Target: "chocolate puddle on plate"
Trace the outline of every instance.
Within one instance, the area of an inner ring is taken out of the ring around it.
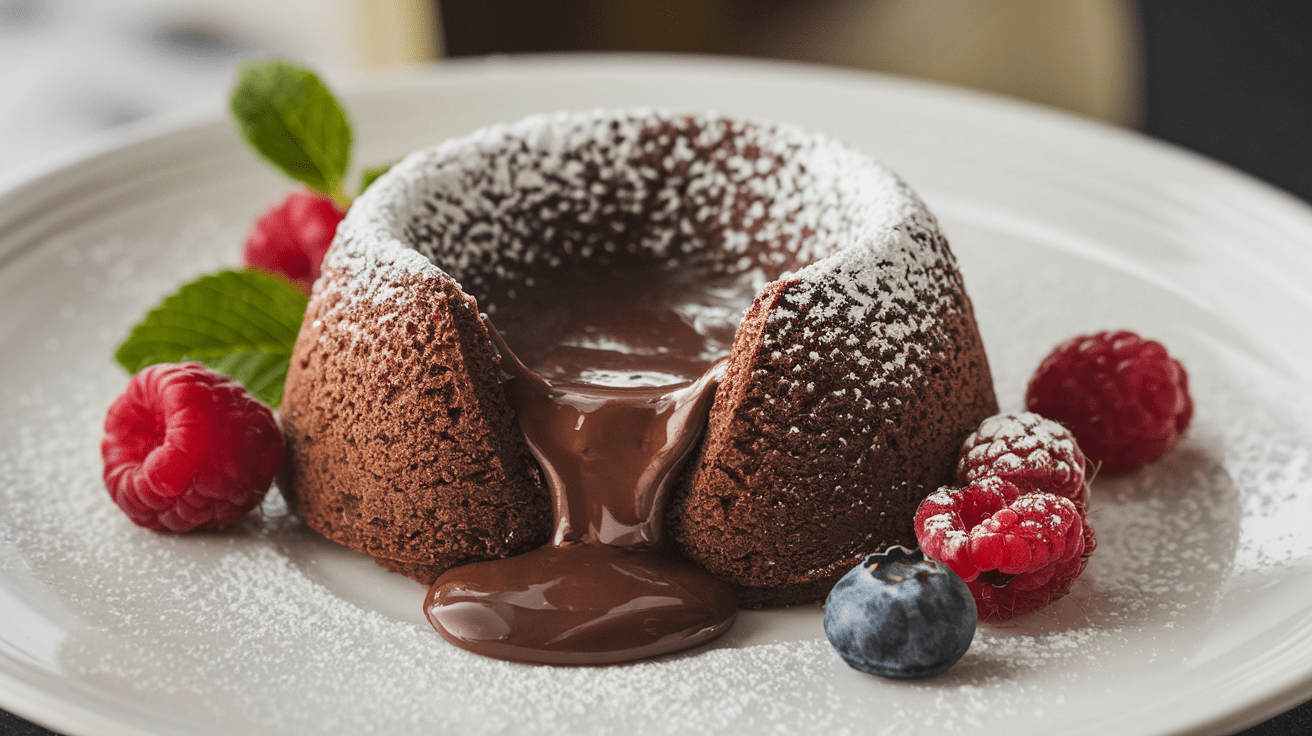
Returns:
[[[505,390],[530,448],[546,476],[553,506],[554,532],[550,544],[521,556],[461,566],[445,573],[431,586],[423,607],[430,622],[446,640],[478,654],[528,663],[594,665],[631,661],[682,650],[710,641],[730,628],[737,614],[732,588],[676,554],[662,535],[662,515],[672,479],[700,438],[741,314],[754,296],[756,283],[749,274],[712,285],[688,270],[675,271],[653,268],[571,275],[501,294],[494,302],[513,306],[486,322],[510,378]]]

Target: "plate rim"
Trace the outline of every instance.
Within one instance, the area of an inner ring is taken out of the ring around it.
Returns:
[[[1260,195],[1312,226],[1312,206],[1292,194],[1207,156],[1113,125],[1038,105],[977,91],[879,73],[791,62],[683,55],[590,53],[532,55],[444,61],[346,81],[341,87],[343,96],[352,99],[466,77],[473,79],[488,75],[547,75],[592,70],[604,65],[609,72],[669,73],[710,67],[723,74],[786,74],[884,86],[891,89],[993,108],[997,112],[1042,120],[1044,125],[1075,126],[1090,135],[1109,136],[1130,147],[1139,146],[1213,172],[1221,171],[1240,187],[1256,187]],[[14,169],[0,179],[0,232],[7,232],[15,203],[38,202],[77,178],[89,166],[110,164],[189,136],[207,137],[226,127],[225,113],[208,101],[166,114],[152,117],[84,140]],[[61,706],[57,698],[10,673],[13,656],[2,646],[0,656],[6,660],[0,668],[0,705],[17,714],[60,731],[137,734],[154,733],[117,722],[94,710]],[[1235,730],[1266,720],[1312,697],[1312,665],[1307,672],[1249,705],[1234,709],[1216,720],[1181,723],[1187,733],[1211,733],[1220,728]],[[0,270],[24,254],[22,250],[0,252]]]

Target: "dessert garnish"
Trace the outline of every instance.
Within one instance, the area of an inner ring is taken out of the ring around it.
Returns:
[[[349,208],[350,201],[343,184],[350,165],[353,132],[344,108],[323,82],[311,70],[286,60],[267,59],[244,63],[230,99],[230,111],[241,133],[251,147],[287,175],[329,198],[343,210]]]
[[[131,373],[160,362],[198,361],[242,383],[262,401],[276,408],[281,400],[288,363],[307,302],[305,295],[282,277],[251,270],[228,270],[200,277],[167,296],[133,328],[114,356],[120,365]]]
[[[896,545],[881,553],[872,554],[836,582],[825,603],[824,629],[831,644],[848,665],[860,671],[888,678],[911,679],[930,677],[946,671],[964,655],[973,640],[977,622],[976,605],[966,584],[946,565]]]
[[[281,401],[288,363],[306,306],[306,296],[343,214],[351,202],[344,183],[349,170],[353,137],[343,106],[312,71],[282,59],[250,61],[243,66],[231,97],[231,113],[250,147],[289,177],[310,187],[312,192],[294,192],[260,216],[247,239],[243,255],[248,269],[223,271],[186,283],[147,314],[116,352],[116,360],[131,373],[158,362],[197,361],[240,382],[271,407],[277,408]],[[361,176],[361,191],[386,170],[386,166],[365,170]]]
[[[948,565],[969,585],[982,620],[1005,620],[1040,609],[1067,594],[1096,546],[1093,530],[1087,520],[1087,499],[1083,455],[1068,431],[1054,422],[1031,413],[991,416],[964,442],[957,475],[961,487],[943,487],[922,501],[915,517],[916,534],[924,554]]]
[[[226,526],[236,522],[263,499],[282,463],[283,441],[271,411],[240,384],[195,362],[155,364],[133,375],[125,392],[110,407],[105,420],[105,435],[101,445],[106,486],[113,500],[136,524],[150,529],[182,532]]]
[[[229,109],[249,146],[287,176],[308,186],[313,192],[294,192],[262,215],[247,238],[243,255],[246,266],[284,275],[308,294],[336,228],[352,201],[344,184],[350,165],[353,134],[344,106],[311,70],[283,59],[270,59],[245,63],[231,97]],[[366,169],[361,176],[359,191],[366,189],[388,166]]]
[[[248,267],[285,276],[307,294],[319,273],[321,263],[344,213],[328,197],[302,192],[294,192],[260,216],[247,238],[243,251],[243,261]]]
[[[1001,621],[1035,611],[1066,595],[1086,563],[1086,539],[1092,539],[1092,531],[1080,510],[1068,499],[1045,492],[1022,493],[1014,484],[998,478],[987,478],[963,488],[942,488],[921,502],[915,521],[916,533],[925,554],[948,565],[970,586],[981,619]]]
[[[1058,346],[1042,362],[1029,383],[1026,396],[1026,408],[1070,427],[1087,457],[1108,472],[1130,472],[1161,457],[1173,447],[1189,425],[1193,411],[1186,371],[1158,342],[1145,339],[1130,331],[1110,331],[1074,337]]]
[[[311,187],[315,193],[294,192],[259,219],[246,244],[245,259],[255,270],[227,270],[197,278],[163,299],[133,329],[115,353],[116,361],[135,376],[107,413],[102,451],[106,486],[115,502],[141,527],[182,532],[232,525],[262,500],[282,462],[283,440],[269,407],[281,402],[288,363],[307,303],[306,295],[348,202],[343,182],[350,160],[351,128],[339,103],[312,72],[281,60],[247,63],[232,97],[232,110],[249,144],[284,172]],[[367,186],[383,169],[365,172],[361,187]]]
[[[1031,412],[1001,414],[986,418],[974,432],[963,442],[956,481],[959,486],[965,486],[988,477],[999,477],[1012,483],[1023,492],[1042,491],[1068,498],[1082,509],[1087,507],[1088,488],[1085,479],[1086,460],[1074,437],[1065,426]]]

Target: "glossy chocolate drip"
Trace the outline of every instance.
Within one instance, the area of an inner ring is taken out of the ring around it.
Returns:
[[[583,278],[549,285],[556,301],[536,309],[533,296],[517,295],[521,304],[500,334],[487,322],[511,379],[505,387],[528,444],[547,476],[556,521],[552,544],[521,556],[457,567],[435,581],[424,604],[428,619],[445,639],[479,654],[524,662],[555,664],[603,664],[635,660],[685,649],[711,640],[729,628],[737,612],[731,588],[668,550],[661,538],[662,515],[672,479],[701,434],[729,345],[739,309],[708,303],[752,293],[747,283],[710,295],[673,274],[646,272],[623,278]]]
[[[621,547],[652,547],[659,541],[663,505],[668,493],[671,476],[701,434],[715,388],[724,373],[719,361],[698,380],[669,386],[620,388],[579,383],[552,383],[527,370],[512,354],[502,362],[515,377],[506,388],[529,446],[541,465],[552,493],[555,528],[552,544],[558,546],[574,542]]]

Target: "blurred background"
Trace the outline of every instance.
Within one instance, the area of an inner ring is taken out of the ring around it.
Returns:
[[[73,141],[133,120],[206,100],[224,99],[239,59],[274,53],[304,60],[338,82],[393,67],[442,59],[508,53],[621,50],[724,54],[788,59],[881,71],[1008,95],[1142,131],[1234,165],[1310,201],[1312,197],[1312,4],[1274,0],[7,0],[5,0],[0,0],[0,176]]]
[[[553,0],[0,0],[0,179],[20,175],[23,168],[81,139],[153,115],[226,98],[241,59],[274,53],[302,60],[325,73],[333,84],[403,66],[493,54],[620,50],[740,55],[802,61],[886,72],[1010,96],[1132,129],[1207,154],[1312,202],[1312,3],[1277,0]],[[1311,702],[1246,734],[1312,734]],[[49,734],[0,710],[0,733]]]

